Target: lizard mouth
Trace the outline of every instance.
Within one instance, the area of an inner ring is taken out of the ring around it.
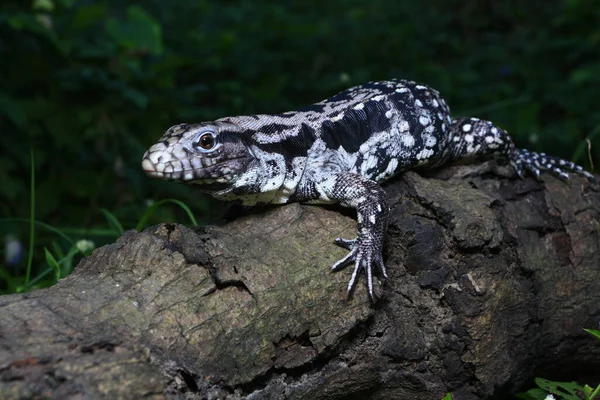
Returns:
[[[147,152],[142,161],[142,168],[147,175],[153,178],[191,182],[205,185],[216,184],[223,184],[231,181],[245,166],[250,161],[250,157],[241,157],[219,161],[208,158],[195,158],[191,163],[179,160],[172,160],[165,162],[159,159],[155,163]]]

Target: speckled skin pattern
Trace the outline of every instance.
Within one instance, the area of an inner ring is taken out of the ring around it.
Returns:
[[[273,114],[228,117],[210,122],[176,125],[167,130],[163,137],[144,154],[142,168],[151,177],[199,184],[201,189],[219,199],[239,201],[244,204],[301,202],[312,203],[336,203],[357,209],[358,235],[353,241],[339,238],[335,242],[349,250],[348,254],[333,265],[334,271],[354,262],[354,269],[347,291],[353,288],[359,271],[366,271],[369,295],[373,297],[372,266],[377,265],[383,276],[387,277],[382,257],[382,247],[387,225],[388,207],[386,195],[379,183],[408,169],[438,167],[462,159],[482,160],[495,158],[509,162],[521,178],[526,170],[538,176],[542,169],[568,179],[567,172],[575,172],[592,179],[590,174],[571,162],[542,154],[516,149],[507,133],[489,122],[473,118],[451,119],[448,106],[434,89],[404,79],[368,83],[348,89],[330,98],[297,111]]]

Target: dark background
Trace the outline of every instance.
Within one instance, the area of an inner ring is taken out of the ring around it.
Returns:
[[[169,221],[190,222],[182,208],[168,203],[149,216],[148,203],[167,197],[183,200],[203,224],[221,214],[222,206],[184,185],[150,180],[140,170],[141,155],[170,125],[249,113],[275,113],[300,108],[358,83],[395,77],[416,80],[438,89],[449,103],[455,116],[474,116],[491,120],[511,133],[517,145],[570,159],[590,169],[586,137],[591,137],[591,159],[600,160],[600,111],[598,106],[600,82],[600,6],[596,0],[461,1],[453,0],[405,1],[390,0],[286,1],[111,1],[37,0],[30,1],[2,1],[0,7],[0,233],[3,245],[0,267],[0,291],[9,292],[44,286],[69,273],[78,258],[77,239],[92,239],[96,246],[114,241],[120,232],[115,226],[134,227],[144,218],[146,224]],[[30,285],[24,285],[29,243],[31,151],[35,162],[35,238]],[[23,246],[19,257],[5,247]]]

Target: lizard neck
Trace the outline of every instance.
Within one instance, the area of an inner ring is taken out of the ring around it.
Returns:
[[[226,200],[240,200],[244,205],[267,204],[286,204],[295,193],[304,171],[310,149],[318,136],[319,123],[308,118],[300,112],[289,116],[285,113],[274,115],[260,115],[229,117],[221,121],[237,125],[243,133],[242,137],[253,158],[245,169],[239,173],[236,179],[225,189],[210,192],[214,197]]]

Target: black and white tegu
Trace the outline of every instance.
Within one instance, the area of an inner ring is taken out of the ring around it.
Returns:
[[[463,159],[499,159],[510,163],[521,178],[526,171],[537,176],[543,170],[568,179],[567,172],[574,172],[593,179],[591,174],[571,162],[543,154],[515,148],[507,132],[491,123],[477,118],[452,119],[447,104],[433,88],[405,80],[391,80],[369,83],[351,88],[301,110],[281,113],[226,117],[210,122],[178,124],[168,129],[162,138],[144,154],[141,166],[152,177],[198,184],[201,190],[221,200],[236,200],[245,205],[298,202],[313,203],[337,203],[357,210],[358,234],[354,239],[336,239],[337,244],[349,250],[348,254],[331,267],[335,271],[353,262],[354,268],[347,290],[352,289],[360,272],[365,270],[369,293],[373,297],[372,267],[377,266],[383,276],[388,277],[381,254],[388,218],[388,201],[380,183],[409,169],[438,167]]]

